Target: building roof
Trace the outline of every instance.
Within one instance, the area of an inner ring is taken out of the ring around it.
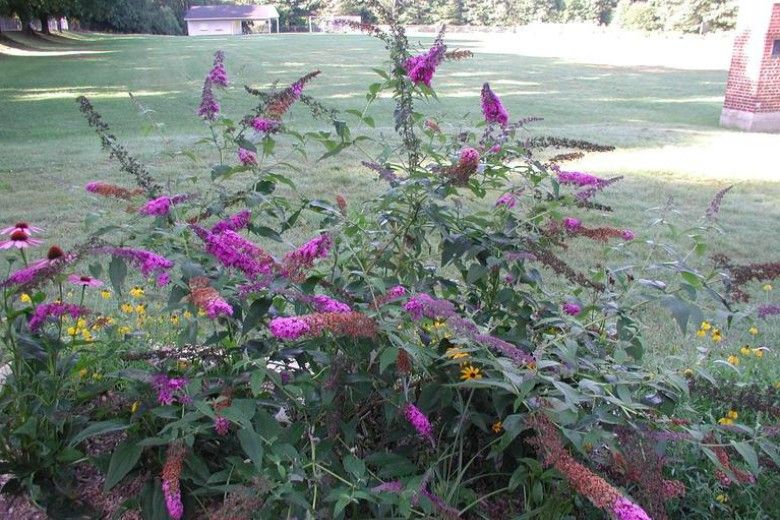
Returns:
[[[187,12],[184,18],[186,20],[220,20],[224,19],[257,20],[273,18],[278,18],[279,14],[276,8],[272,5],[238,5],[224,4],[222,5],[210,5],[192,6]]]

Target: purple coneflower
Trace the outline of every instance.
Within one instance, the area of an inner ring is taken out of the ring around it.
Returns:
[[[29,224],[25,222],[18,222],[13,226],[0,230],[0,234],[11,235],[16,232],[20,232],[25,234],[29,236],[30,235],[43,231],[42,228],[36,227]]]
[[[73,275],[68,276],[68,282],[75,285],[86,287],[99,287],[103,285],[103,283],[101,280],[87,276],[82,276],[75,274],[71,274]]]
[[[42,241],[37,239],[32,238],[28,232],[18,228],[10,233],[9,240],[0,243],[0,250],[5,249],[9,249],[15,247],[18,249],[22,249],[38,245],[42,243]]]

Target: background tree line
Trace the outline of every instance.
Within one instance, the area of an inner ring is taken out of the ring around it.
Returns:
[[[586,22],[604,25],[613,23],[622,27],[655,31],[662,30],[689,32],[701,32],[732,29],[736,23],[737,0],[424,0],[395,0],[395,8],[404,24],[439,24],[489,26],[515,26],[538,22]],[[164,34],[183,34],[184,14],[191,5],[223,3],[241,3],[274,4],[279,11],[282,28],[307,26],[307,18],[310,13],[327,14],[360,14],[365,21],[374,21],[374,14],[364,0],[57,0],[0,0],[0,15],[18,15],[26,28],[30,20],[41,20],[45,33],[49,29],[43,21],[50,17],[67,17],[78,20],[82,27],[96,30]]]

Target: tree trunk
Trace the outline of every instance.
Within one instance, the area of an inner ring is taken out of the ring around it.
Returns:
[[[48,14],[43,14],[38,17],[40,18],[39,19],[41,24],[41,32],[45,34],[51,34],[50,30],[49,29],[49,18]]]
[[[56,21],[57,25],[57,31],[60,33],[62,33],[62,17],[57,17]]]
[[[24,18],[20,16],[20,20],[22,25],[22,32],[29,35],[35,34],[30,24],[32,20],[29,18]]]

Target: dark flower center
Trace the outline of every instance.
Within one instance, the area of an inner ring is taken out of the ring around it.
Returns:
[[[28,237],[27,233],[21,229],[17,229],[19,230],[15,230],[10,236],[11,241],[26,241]]]
[[[17,222],[14,227],[16,228],[23,229],[27,229],[30,227],[28,223],[24,222]]]
[[[49,250],[47,254],[48,261],[49,260],[55,260],[64,256],[65,254],[63,250],[58,246],[52,246]]]
[[[92,279],[88,276],[81,276],[80,279],[80,281],[85,282],[91,282]]]

